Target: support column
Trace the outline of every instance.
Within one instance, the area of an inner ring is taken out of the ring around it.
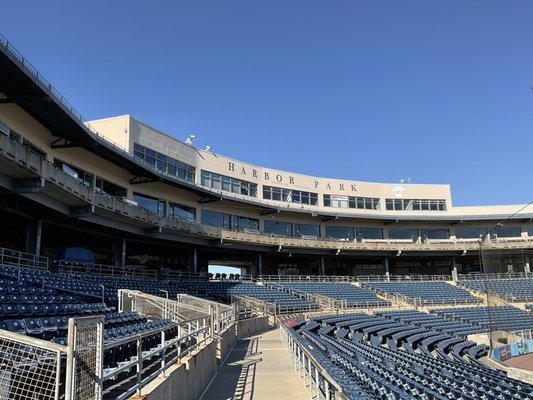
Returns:
[[[115,266],[125,267],[126,263],[126,255],[127,243],[126,239],[118,239],[115,243]]]
[[[198,259],[197,250],[198,249],[194,248],[190,250],[189,255],[189,272],[196,273],[198,272]]]
[[[390,280],[389,260],[388,258],[389,257],[385,257],[383,261],[385,273],[386,279],[388,283]]]
[[[25,252],[30,253],[37,255],[40,255],[41,251],[42,226],[42,220],[38,219],[28,223],[26,231],[26,241]]]
[[[452,276],[452,280],[456,282],[458,281],[458,277],[457,264],[454,256],[453,258],[452,256],[451,260],[452,272],[451,270]]]
[[[325,262],[324,256],[322,256],[320,257],[319,270],[319,275],[324,276],[326,275]]]
[[[259,253],[256,257],[255,269],[256,277],[257,275],[261,275],[263,274],[262,265],[262,255],[260,254]]]

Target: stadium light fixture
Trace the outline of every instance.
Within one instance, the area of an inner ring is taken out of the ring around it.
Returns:
[[[195,135],[191,134],[185,141],[185,144],[192,145],[195,138]]]

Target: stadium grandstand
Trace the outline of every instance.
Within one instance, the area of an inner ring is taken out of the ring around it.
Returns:
[[[194,137],[180,141],[128,115],[87,122],[5,38],[0,36],[0,357],[0,399],[116,399],[223,398],[212,393],[227,357],[235,357],[234,344],[260,333],[273,332],[287,350],[274,361],[274,370],[283,357],[310,399],[533,399],[533,375],[526,367],[509,367],[509,360],[524,360],[533,349],[532,285],[530,266],[533,259],[533,211],[526,205],[454,207],[449,185],[376,183],[320,178],[265,168],[194,147]],[[257,377],[245,362],[235,382],[226,382],[225,398],[245,398],[242,391]],[[237,267],[240,272],[226,276],[209,274],[210,265]],[[259,353],[250,340],[245,357]],[[282,384],[287,391],[284,398],[298,398]]]

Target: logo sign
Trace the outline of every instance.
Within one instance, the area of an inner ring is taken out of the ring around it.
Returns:
[[[392,191],[394,194],[396,198],[401,198],[403,197],[403,193],[406,189],[402,186],[394,186],[392,189]]]

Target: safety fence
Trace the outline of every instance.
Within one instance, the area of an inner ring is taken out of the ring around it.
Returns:
[[[67,346],[7,331],[2,330],[0,336],[0,399],[43,399],[89,400],[102,398],[102,370],[101,366],[103,347],[103,318],[99,316],[73,318],[69,320],[69,333]]]
[[[232,295],[231,298],[231,303],[234,305],[237,319],[244,319],[262,316],[267,316],[269,313],[274,314],[277,306],[273,303],[268,303],[249,296],[243,295]]]
[[[123,277],[136,278],[150,280],[155,280],[157,277],[157,273],[154,269],[149,269],[143,266],[120,266],[95,263],[82,263],[63,260],[54,260],[51,264],[49,268],[51,272],[69,276],[82,276],[86,274],[108,277]]]
[[[68,350],[65,346],[6,331],[2,331],[0,338],[0,399],[34,399],[35,392],[40,394],[39,398],[44,400],[53,399],[58,399],[65,394],[64,381],[64,372],[66,368],[66,357]],[[73,399],[67,395],[66,399]]]
[[[296,337],[294,332],[280,320],[279,326],[282,342],[286,347],[295,369],[304,383],[309,392],[310,398],[320,400],[346,399],[346,397],[342,394],[342,390],[331,375],[324,369],[311,353]]]
[[[104,332],[104,315],[69,318],[68,337],[64,345],[6,331],[0,329],[0,399],[43,400],[59,399],[74,400],[126,399],[134,395],[141,396],[144,387],[158,376],[164,376],[169,367],[200,347],[216,339],[218,334],[235,323],[233,307],[186,296],[173,300],[148,295],[135,291],[119,290],[119,311],[136,311],[148,317],[150,322],[128,326],[126,334],[114,336],[108,331]]]
[[[38,269],[48,269],[48,258],[43,256],[38,256],[34,254],[19,251],[5,248],[0,248],[0,265],[6,265],[18,267],[22,267]]]

